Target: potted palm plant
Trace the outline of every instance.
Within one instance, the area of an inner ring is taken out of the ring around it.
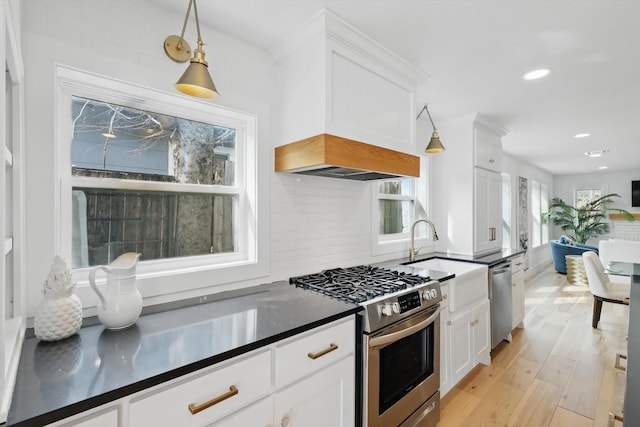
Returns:
[[[599,235],[607,234],[610,229],[609,223],[606,219],[607,213],[614,212],[623,214],[626,219],[633,221],[634,217],[631,213],[623,209],[615,208],[611,207],[613,197],[621,197],[617,194],[611,193],[587,203],[583,206],[579,207],[571,206],[559,198],[553,198],[549,206],[549,211],[543,214],[543,221],[546,223],[550,221],[564,231],[568,237],[581,244],[585,244],[590,238]]]

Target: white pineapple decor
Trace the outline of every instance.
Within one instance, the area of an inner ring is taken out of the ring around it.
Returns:
[[[71,272],[62,258],[56,255],[42,290],[44,299],[36,312],[34,322],[34,331],[37,338],[44,341],[54,341],[66,338],[76,333],[82,325],[82,305],[78,297],[73,292],[75,284],[72,280]]]

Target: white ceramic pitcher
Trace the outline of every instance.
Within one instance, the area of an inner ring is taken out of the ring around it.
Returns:
[[[136,267],[141,254],[130,252],[121,255],[107,266],[96,266],[89,272],[89,281],[91,286],[97,294],[100,300],[97,305],[99,321],[108,329],[121,329],[133,325],[138,318],[142,309],[142,297],[136,286]],[[106,292],[102,292],[95,283],[95,276],[98,270],[103,270],[106,274]]]

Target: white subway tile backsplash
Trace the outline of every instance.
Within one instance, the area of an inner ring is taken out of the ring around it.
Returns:
[[[272,275],[286,277],[320,271],[327,268],[343,267],[372,261],[371,249],[372,205],[370,183],[354,182],[335,179],[277,174],[272,183],[271,216],[271,257]]]
[[[610,237],[616,239],[632,240],[636,241],[640,241],[640,220],[632,221],[611,221]]]

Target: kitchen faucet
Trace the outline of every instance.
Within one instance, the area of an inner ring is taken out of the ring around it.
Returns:
[[[435,227],[432,221],[428,219],[417,219],[413,224],[411,228],[411,244],[409,254],[409,261],[414,261],[416,256],[421,248],[416,249],[414,248],[415,230],[417,223],[424,222],[430,225],[432,232],[433,236],[433,240],[435,241],[439,240]]]

